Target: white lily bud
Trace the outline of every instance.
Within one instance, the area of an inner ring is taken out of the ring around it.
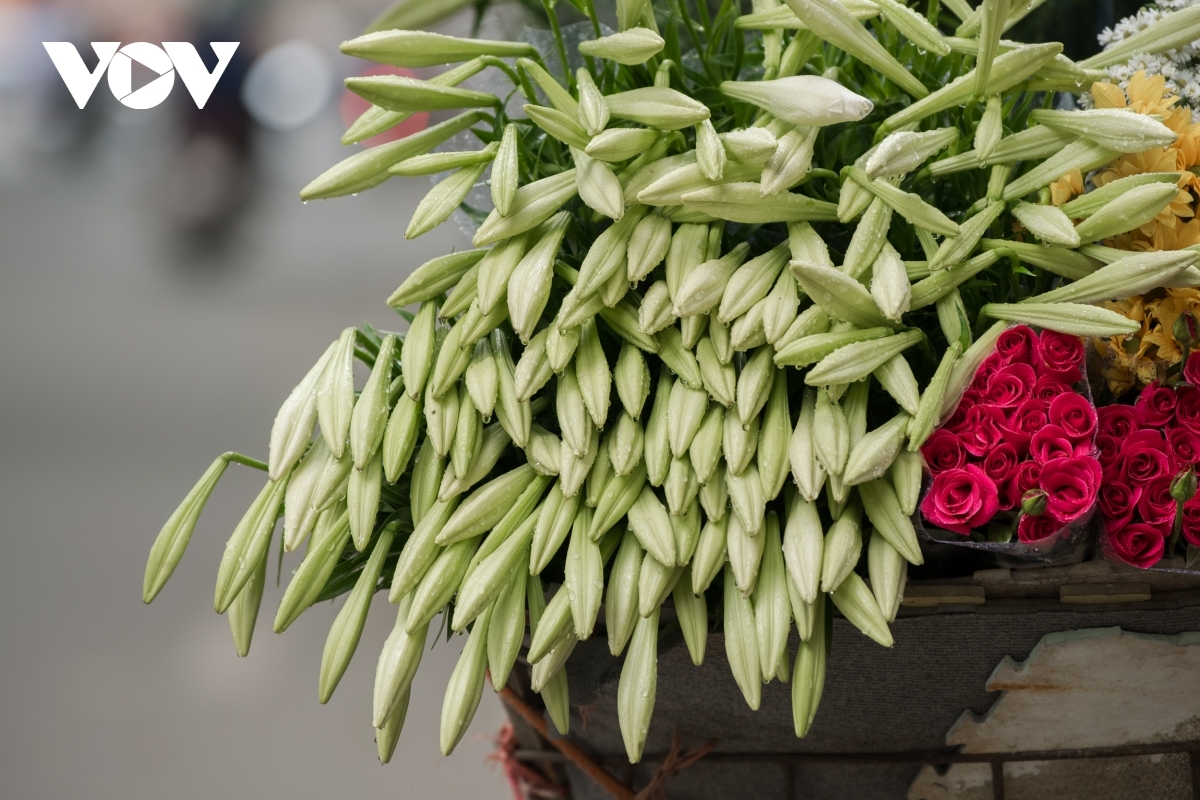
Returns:
[[[622,188],[617,178],[608,165],[601,161],[590,157],[582,150],[571,147],[571,153],[576,167],[575,176],[578,193],[583,202],[597,212],[618,221],[624,215],[624,204]]]
[[[874,150],[865,163],[865,170],[871,178],[885,178],[912,172],[929,158],[956,141],[960,135],[956,128],[944,128],[936,130],[923,132],[901,131],[888,135]]]
[[[697,162],[701,171],[709,180],[720,181],[723,177],[726,161],[726,152],[711,121],[706,119],[696,126],[696,140]]]
[[[665,44],[664,39],[655,32],[644,27],[635,27],[608,36],[589,41],[580,42],[578,48],[581,55],[602,58],[626,65],[642,64],[662,50]]]
[[[763,81],[726,81],[721,84],[721,92],[729,96],[759,106],[783,121],[796,125],[817,127],[861,120],[874,108],[871,101],[824,77],[806,75]]]
[[[579,119],[584,129],[589,136],[594,136],[602,131],[607,125],[609,118],[609,111],[602,94],[596,85],[589,71],[585,68],[579,68],[576,73],[579,96]]]
[[[899,255],[890,243],[885,242],[882,249],[873,264],[870,288],[871,296],[886,318],[899,324],[903,316],[909,309],[911,298],[911,287],[904,264]]]
[[[640,88],[606,96],[606,101],[613,116],[663,130],[677,130],[694,125],[711,116],[707,106],[691,97],[673,89],[655,86]]]
[[[719,135],[728,156],[735,161],[758,165],[765,165],[771,158],[778,146],[778,139],[765,127],[753,127],[733,131]]]
[[[329,346],[323,355],[294,389],[281,407],[272,426],[269,449],[269,478],[276,480],[295,464],[308,446],[317,417],[317,390],[326,366],[336,347],[336,342]]]

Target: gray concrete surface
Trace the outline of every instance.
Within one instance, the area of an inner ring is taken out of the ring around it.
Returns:
[[[463,641],[441,642],[425,655],[395,760],[383,768],[376,759],[369,713],[375,660],[394,618],[384,596],[376,597],[358,653],[328,707],[317,703],[317,675],[323,641],[341,601],[311,610],[282,637],[268,627],[282,590],[271,577],[250,658],[237,659],[225,620],[211,611],[212,587],[224,540],[261,484],[261,473],[234,466],[220,484],[172,581],[151,607],[142,606],[140,591],[147,550],[162,523],[215,455],[232,448],[265,458],[268,429],[279,403],[342,327],[365,320],[389,328],[400,322],[383,301],[413,266],[466,240],[450,226],[409,244],[401,238],[404,224],[428,182],[402,179],[360,197],[302,206],[295,195],[302,183],[341,156],[333,113],[296,135],[262,139],[264,183],[226,258],[188,263],[167,244],[155,198],[171,155],[139,127],[116,131],[124,141],[104,144],[100,156],[75,162],[31,157],[16,180],[0,184],[0,796],[7,798],[247,798],[502,797],[508,794],[498,767],[486,761],[503,712],[489,689],[459,750],[447,760],[436,752],[441,695]]]

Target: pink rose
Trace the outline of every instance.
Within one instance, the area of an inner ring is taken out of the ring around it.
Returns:
[[[985,403],[1005,408],[1017,405],[1029,395],[1036,380],[1033,368],[1023,363],[1016,363],[1002,368],[991,377],[983,399]]]
[[[1039,483],[1042,465],[1035,461],[1024,461],[1019,464],[1004,488],[1005,500],[1005,508],[1010,509],[1019,506],[1025,493],[1038,487]]]
[[[1157,526],[1172,526],[1176,511],[1176,504],[1170,493],[1173,476],[1165,474],[1157,477],[1147,483],[1143,489],[1137,506],[1138,512],[1142,521]]]
[[[1142,489],[1119,481],[1105,480],[1099,492],[1099,507],[1110,529],[1115,529],[1123,527],[1131,521],[1142,493]]]
[[[1200,435],[1188,428],[1176,427],[1169,430],[1167,436],[1170,452],[1173,458],[1172,469],[1177,472],[1200,462]]]
[[[970,454],[976,457],[982,457],[1001,441],[1000,425],[1005,422],[1004,411],[998,407],[987,405],[979,405],[972,408],[968,413],[968,424],[966,430],[960,434],[964,446]]]
[[[1170,463],[1162,435],[1156,430],[1143,430],[1127,438],[1122,446],[1122,468],[1127,482],[1143,487],[1159,475],[1170,474]]]
[[[988,386],[991,376],[1006,364],[1000,356],[996,353],[991,353],[981,364],[976,370],[968,389],[981,393],[985,392]]]
[[[1071,458],[1075,453],[1075,448],[1069,436],[1060,426],[1048,424],[1032,436],[1030,443],[1030,454],[1037,461],[1044,464],[1056,458]]]
[[[1047,514],[1037,516],[1026,515],[1022,516],[1018,524],[1018,538],[1022,543],[1031,544],[1043,541],[1055,535],[1060,529],[1062,525]]]
[[[956,434],[960,434],[967,430],[969,424],[968,419],[968,411],[974,405],[966,402],[961,402],[952,414],[940,428],[940,430]]]
[[[1046,514],[1060,523],[1069,523],[1083,516],[1095,502],[1102,478],[1102,472],[1098,461],[1089,455],[1051,460],[1043,463],[1038,486],[1047,494]]]
[[[1190,386],[1179,387],[1177,394],[1177,402],[1175,412],[1177,422],[1191,430],[1200,433],[1200,389]]]
[[[1190,353],[1183,369],[1183,376],[1186,382],[1193,386],[1200,386],[1200,351],[1194,351]]]
[[[1051,401],[1048,411],[1049,422],[1062,428],[1074,444],[1088,441],[1095,434],[1097,426],[1096,410],[1088,400],[1081,395],[1072,392],[1061,394]]]
[[[1054,375],[1044,374],[1038,378],[1034,385],[1031,393],[1032,397],[1046,404],[1061,394],[1073,392],[1072,386],[1057,379]]]
[[[1164,532],[1155,526],[1144,523],[1131,523],[1115,530],[1109,530],[1108,539],[1114,555],[1120,560],[1129,565],[1145,569],[1157,563],[1162,557],[1165,545]]]
[[[1184,503],[1182,519],[1182,536],[1191,545],[1200,547],[1200,494]]]
[[[1031,436],[1046,425],[1048,421],[1045,404],[1038,400],[1030,398],[1011,410],[1005,422],[1001,423],[1002,438],[1016,446],[1021,454],[1027,452]]]
[[[934,524],[962,535],[969,535],[971,528],[983,525],[995,515],[999,507],[998,491],[994,482],[977,466],[969,464],[962,468],[948,470],[937,475],[921,504],[921,511],[925,518]]]
[[[1137,399],[1134,407],[1138,415],[1142,427],[1158,428],[1168,425],[1174,417],[1177,401],[1176,394],[1171,388],[1165,387],[1154,381],[1145,387]]]
[[[1056,374],[1065,383],[1073,383],[1082,379],[1080,368],[1084,354],[1083,341],[1078,337],[1043,329],[1039,337],[1037,347],[1037,360],[1038,374]]]
[[[997,341],[996,352],[1004,364],[1022,363],[1031,365],[1037,342],[1036,334],[1027,326],[1021,325],[1009,328],[1002,333]]]
[[[1103,469],[1107,471],[1118,463],[1120,454],[1121,442],[1116,437],[1108,435],[1097,435],[1095,443],[1098,459]]]
[[[1125,405],[1110,405],[1097,410],[1099,433],[1122,439],[1139,430],[1141,426],[1139,416],[1132,406]]]
[[[933,432],[922,446],[921,451],[927,465],[934,475],[947,470],[959,468],[965,465],[967,458],[967,453],[958,436],[944,429],[940,429]]]
[[[984,459],[982,466],[985,473],[998,487],[1006,486],[1016,471],[1020,460],[1016,449],[1011,443],[1001,443],[991,450]],[[1000,492],[1001,510],[1008,510],[1014,506],[1008,504],[1007,492]]]

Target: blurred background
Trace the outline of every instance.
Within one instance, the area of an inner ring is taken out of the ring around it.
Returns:
[[[17,798],[406,797],[428,796],[498,798],[509,795],[502,771],[489,759],[504,713],[488,690],[472,727],[451,760],[437,754],[441,694],[464,640],[439,641],[426,653],[396,756],[386,768],[377,762],[369,711],[376,654],[393,623],[393,608],[377,596],[357,656],[328,706],[317,704],[317,665],[336,604],[313,609],[283,637],[270,633],[269,618],[283,591],[270,579],[250,659],[237,659],[225,619],[212,613],[209,600],[224,541],[261,485],[262,474],[233,465],[216,492],[171,583],[150,608],[139,600],[146,553],[159,527],[216,455],[230,448],[265,458],[269,426],[280,403],[342,327],[366,321],[384,330],[404,327],[383,301],[413,267],[469,242],[452,223],[410,243],[401,234],[429,180],[396,178],[363,196],[301,205],[297,192],[308,180],[353,151],[337,143],[344,126],[364,108],[341,89],[341,80],[368,68],[336,50],[382,11],[384,0],[104,0],[36,3],[0,1],[0,548],[0,796]],[[181,86],[158,108],[138,111],[120,106],[102,80],[85,109],[77,109],[40,42],[74,41],[90,68],[96,62],[89,41],[193,41],[211,69],[210,41],[240,41],[240,47],[205,108],[198,111]],[[1095,50],[1095,33],[1139,4],[1122,0],[1056,0],[1012,33],[1024,41],[1063,39],[1076,59]],[[514,37],[536,17],[516,2],[490,6],[480,22],[483,37]],[[442,32],[469,36],[475,19],[470,8],[436,26]],[[284,584],[296,560],[284,563]]]

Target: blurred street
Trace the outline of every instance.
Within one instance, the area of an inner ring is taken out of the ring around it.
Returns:
[[[283,588],[274,586],[274,559],[250,658],[237,659],[226,620],[211,611],[212,587],[225,540],[262,483],[262,473],[233,465],[225,474],[174,577],[152,607],[140,599],[146,553],[161,525],[215,456],[232,448],[265,459],[268,432],[278,406],[341,328],[365,321],[387,330],[403,324],[383,302],[413,266],[468,242],[452,223],[411,243],[401,233],[429,180],[400,178],[360,197],[301,205],[297,192],[307,181],[352,151],[339,145],[338,90],[314,121],[285,134],[258,128],[252,138],[255,193],[216,246],[180,242],[163,209],[168,200],[188,202],[195,186],[169,184],[177,154],[170,108],[136,111],[119,107],[102,83],[92,101],[107,116],[103,128],[79,151],[53,152],[0,139],[0,231],[0,543],[0,796],[12,798],[285,798],[502,797],[508,794],[500,768],[486,761],[504,716],[489,687],[469,732],[450,760],[437,750],[442,693],[464,639],[441,640],[426,653],[396,755],[386,768],[378,764],[369,715],[376,657],[395,617],[384,596],[377,596],[357,655],[328,707],[317,703],[317,675],[324,639],[342,600],[312,609],[282,637],[269,630]],[[362,26],[356,18],[325,33],[333,43]],[[30,142],[52,137],[32,116]],[[25,95],[0,96],[1,118]],[[300,560],[295,554],[284,561],[283,585]]]

